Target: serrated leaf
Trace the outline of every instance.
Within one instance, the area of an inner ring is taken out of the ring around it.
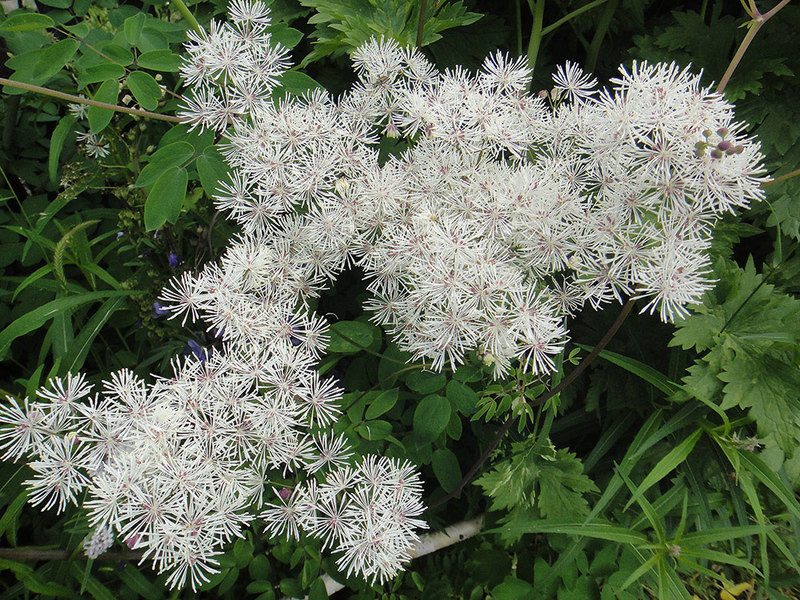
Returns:
[[[159,176],[149,193],[145,202],[144,213],[144,223],[147,231],[152,231],[161,227],[167,222],[175,223],[181,211],[186,194],[188,182],[188,174],[185,168],[175,167],[170,167]]]
[[[142,108],[152,111],[157,108],[159,99],[162,97],[162,91],[155,79],[148,73],[141,71],[134,71],[126,78],[126,85]]]

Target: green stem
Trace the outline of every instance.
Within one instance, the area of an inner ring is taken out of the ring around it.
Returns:
[[[800,169],[797,169],[790,172],[770,181],[760,184],[762,189],[775,184],[792,178],[800,175]]]
[[[516,43],[517,55],[518,57],[522,56],[522,34],[521,11],[521,0],[515,0],[516,33]]]
[[[187,22],[191,28],[201,35],[205,32],[194,16],[186,5],[182,0],[171,0],[171,3],[176,7],[178,11]]]
[[[789,0],[783,0],[765,14],[761,14],[757,9],[754,2],[750,3],[752,14],[752,19],[749,24],[749,28],[745,37],[742,41],[724,74],[718,86],[716,91],[721,94],[727,85],[733,73],[739,64],[750,44],[762,26],[779,11],[791,1]]]
[[[416,47],[420,48],[422,44],[424,30],[425,18],[427,11],[427,0],[420,0],[419,7],[419,12],[417,28],[416,43]]]
[[[535,5],[533,0],[528,0],[533,16],[533,23],[527,52],[529,69],[535,69],[535,67],[542,38],[543,22],[545,4],[545,0],[535,0]]]
[[[110,104],[89,99],[39,86],[31,84],[0,78],[0,85],[21,89],[73,102],[125,113],[161,120],[179,123],[184,122],[179,117],[161,114],[148,111]]]
[[[601,46],[612,20],[613,16],[618,4],[618,0],[611,0],[606,6],[599,20],[587,54],[586,65],[586,70],[591,73],[595,70],[597,63]]]
[[[542,31],[542,36],[547,35],[565,23],[585,12],[603,4],[609,0],[595,0],[569,13],[560,19],[544,28]]]

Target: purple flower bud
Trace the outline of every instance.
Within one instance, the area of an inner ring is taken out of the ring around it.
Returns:
[[[720,150],[716,148],[711,151],[711,153],[712,157],[716,159],[721,159],[724,155],[724,153]]]
[[[159,301],[153,302],[153,319],[157,319],[169,314],[169,311],[162,306]]]
[[[282,489],[278,491],[278,495],[279,495],[281,499],[286,500],[291,496],[292,490],[289,488],[282,488]]]
[[[732,147],[732,143],[728,140],[724,140],[717,144],[717,148],[722,151],[726,151]]]
[[[168,262],[169,266],[174,268],[178,266],[180,264],[181,260],[178,254],[174,253],[175,252],[170,252],[168,258]]]
[[[190,352],[201,362],[205,362],[207,358],[207,352],[205,348],[195,341],[190,339],[188,340],[186,348],[184,350],[184,354],[188,354]]]
[[[724,127],[717,129],[717,133],[720,137],[724,138],[728,135],[729,131],[729,129]]]

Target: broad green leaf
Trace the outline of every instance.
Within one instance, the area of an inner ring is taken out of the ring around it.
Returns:
[[[185,168],[171,167],[161,174],[154,184],[145,201],[144,214],[144,223],[147,231],[152,231],[161,227],[167,222],[175,223],[179,217],[186,194],[188,182],[188,174]]]
[[[536,597],[535,593],[536,589],[527,581],[508,575],[503,582],[491,589],[491,597],[495,600],[532,600]]]
[[[217,193],[220,183],[226,182],[230,182],[230,169],[215,146],[209,146],[204,150],[202,155],[197,159],[196,164],[202,187],[208,196],[212,197]]]
[[[32,73],[35,80],[43,82],[58,73],[74,55],[80,46],[80,42],[73,39],[64,39],[46,48],[39,56]]]
[[[139,43],[142,31],[147,20],[146,14],[141,12],[125,19],[123,26],[124,35],[129,44],[135,46]]]
[[[437,395],[429,395],[422,399],[415,409],[413,420],[413,424],[414,432],[426,441],[433,441],[444,431],[448,424],[451,414],[451,409],[449,401],[444,397]]]
[[[307,75],[298,71],[288,71],[279,77],[279,87],[275,89],[278,93],[282,90],[294,95],[301,96],[312,89],[323,88],[320,84]]]
[[[425,371],[415,371],[410,373],[406,376],[404,381],[407,387],[421,395],[426,395],[440,390],[445,387],[447,380],[444,374]]]
[[[89,106],[88,111],[88,119],[92,133],[99,133],[109,124],[114,114],[113,110],[102,108],[95,106]],[[115,80],[109,80],[102,83],[92,99],[109,104],[116,104],[119,92],[119,83]]]
[[[397,402],[399,395],[399,390],[395,388],[388,390],[382,391],[375,399],[369,402],[365,415],[365,419],[373,419],[384,414],[392,408]]]
[[[302,40],[303,35],[301,31],[290,27],[284,23],[276,23],[268,28],[266,32],[270,34],[272,44],[279,44],[285,48],[292,49]]]
[[[177,72],[180,70],[181,62],[180,56],[168,50],[153,50],[148,52],[144,52],[137,58],[137,66],[141,68],[163,72]]]
[[[355,428],[356,432],[367,440],[382,440],[392,433],[392,426],[389,422],[381,420],[370,420],[360,425]]]
[[[78,88],[79,90],[85,87],[89,84],[110,80],[120,80],[125,74],[125,69],[117,64],[109,63],[103,63],[103,64],[91,66],[82,71],[78,75]]]
[[[153,155],[149,157],[149,163],[143,168],[134,185],[137,187],[148,187],[154,184],[163,173],[172,168],[184,166],[194,155],[194,148],[190,143],[183,141],[176,141],[158,149]]]
[[[365,323],[357,321],[340,321],[330,326],[330,341],[328,347],[328,353],[352,354],[356,353],[370,346],[379,332],[375,326]]]
[[[7,506],[0,521],[0,535],[5,534],[12,546],[16,546],[16,542],[17,522],[28,496],[28,490],[23,490]]]
[[[50,182],[54,184],[57,182],[59,159],[67,136],[72,132],[76,119],[73,115],[67,115],[61,119],[51,135],[48,162],[48,171]]]
[[[452,380],[447,383],[446,392],[446,397],[460,413],[466,416],[472,415],[476,410],[478,403],[478,394],[468,386],[460,381]]]
[[[324,580],[318,576],[313,582],[310,587],[308,596],[308,600],[327,600],[329,598]]]
[[[0,32],[19,32],[52,27],[56,24],[49,16],[37,13],[18,13],[8,17],[5,21],[0,24]]]
[[[133,71],[126,79],[126,85],[142,108],[152,111],[157,108],[159,99],[162,97],[162,91],[155,79],[148,73],[141,71]]]
[[[12,342],[19,337],[37,329],[61,312],[71,310],[79,306],[105,298],[117,296],[126,296],[138,293],[139,291],[123,290],[88,292],[51,301],[25,314],[18,318],[0,332],[0,361],[4,358],[7,351]]]
[[[453,452],[447,449],[438,449],[433,453],[432,462],[432,467],[436,477],[443,489],[447,492],[453,491],[460,482],[462,478],[462,472],[457,458]]]

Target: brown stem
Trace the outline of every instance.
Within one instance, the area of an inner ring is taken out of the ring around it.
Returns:
[[[589,354],[583,359],[579,365],[568,374],[560,384],[541,395],[531,402],[531,406],[540,406],[559,393],[574,381],[594,360],[614,336],[631,311],[635,303],[635,298],[631,298],[625,304],[615,321]],[[459,494],[470,481],[486,461],[505,435],[517,420],[518,416],[510,416],[497,432],[491,442],[455,488],[450,493],[429,505],[428,511],[444,504]]]
[[[32,547],[7,548],[0,548],[0,559],[5,559],[21,561],[33,561],[68,560],[72,558],[87,558],[82,554],[75,555],[73,552],[61,549],[52,549]],[[126,560],[137,561],[141,559],[143,552],[130,550],[116,552],[114,551],[102,553],[96,560],[106,560],[113,561]]]
[[[774,179],[773,180],[762,183],[760,187],[764,188],[786,180],[794,177],[800,175],[800,168],[792,171]]]
[[[144,110],[131,108],[97,101],[77,96],[31,84],[0,78],[0,85],[13,87],[77,103],[85,104],[119,112],[130,114],[161,120],[179,123],[184,121],[178,117],[169,115],[165,115]]]
[[[757,9],[754,2],[750,3],[753,10],[753,18],[750,23],[748,31],[731,61],[718,86],[716,91],[721,94],[727,85],[732,75],[758,31],[767,21],[792,0],[783,0],[765,14],[761,14]]]

